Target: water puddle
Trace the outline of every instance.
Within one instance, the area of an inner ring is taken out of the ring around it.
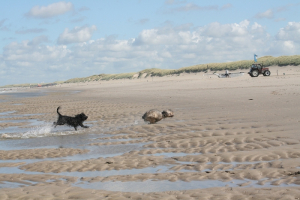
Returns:
[[[0,167],[0,174],[26,174],[24,173],[28,174],[37,175],[42,174],[46,174],[41,172],[36,172],[26,171],[22,170],[17,167]]]
[[[82,154],[77,154],[69,156],[56,158],[47,158],[41,160],[45,161],[48,160],[77,161],[82,160],[102,158],[118,156],[128,152],[142,149],[143,143],[133,144],[108,145],[98,146],[94,145],[94,146],[89,145],[93,139],[98,139],[101,137],[107,138],[107,135],[93,134],[75,134],[71,135],[70,134],[66,135],[57,135],[49,137],[35,137],[26,139],[0,140],[0,150],[16,150],[29,149],[52,148],[71,148],[89,150],[89,152]],[[41,159],[26,159],[24,160],[0,160],[0,163],[5,162],[21,162],[32,163],[37,161]]]
[[[131,182],[110,181],[106,182],[96,182],[92,183],[80,181],[72,185],[88,189],[93,189],[113,191],[128,192],[154,192],[175,191],[201,189],[217,187],[247,187],[261,188],[278,187],[298,187],[298,184],[287,184],[283,183],[279,185],[273,185],[273,183],[280,179],[274,179],[266,180],[265,184],[261,184],[261,180],[252,180],[246,179],[242,180],[234,179],[229,181],[213,180],[191,181],[188,182],[184,181],[180,181],[172,182],[165,180],[148,180],[140,182],[136,181],[136,182],[131,181]]]
[[[69,176],[78,178],[77,182],[72,185],[88,189],[93,189],[113,191],[128,192],[153,192],[174,191],[211,188],[214,187],[253,187],[257,188],[272,187],[282,187],[293,186],[295,187],[299,185],[293,183],[289,184],[283,183],[279,185],[273,185],[273,183],[281,179],[271,179],[251,180],[247,179],[241,180],[235,179],[228,181],[214,180],[188,181],[180,181],[172,182],[165,180],[156,180],[136,181],[122,182],[118,181],[96,182],[91,183],[87,181],[80,180],[81,177],[105,177],[119,175],[130,175],[146,173],[154,174],[155,173],[166,173],[170,171],[168,166],[159,166],[154,168],[150,167],[142,169],[111,170],[100,171],[72,172],[49,173],[35,172],[25,171],[21,170],[17,167],[0,167],[0,173],[7,174],[23,174],[23,173],[35,175],[41,174]],[[11,182],[2,182],[2,185],[0,182],[0,188],[7,188],[24,186],[24,184],[15,183]],[[53,180],[50,179],[45,182],[50,182]],[[34,182],[28,184],[36,184]]]
[[[44,122],[33,119],[28,119],[30,120],[1,120],[0,123],[28,123],[28,128],[24,127],[15,126],[11,126],[6,128],[0,129],[0,133],[15,133],[24,132],[29,130],[33,128],[29,126],[42,126],[40,125],[44,123]]]
[[[236,162],[213,162],[215,163],[210,162],[204,163],[200,165],[203,166],[207,167],[206,168],[201,170],[201,172],[214,171],[229,171],[243,169],[250,167],[254,168],[253,167],[255,166],[246,166],[249,165],[254,165],[258,164],[269,163],[275,161],[280,161],[281,159],[277,160],[263,161],[254,161]],[[196,162],[182,161],[178,161],[176,162],[184,166],[185,165],[191,166],[198,165],[201,163]],[[175,171],[184,172],[191,172],[196,170],[194,169],[181,169]],[[178,167],[178,165],[174,167]],[[175,169],[173,168],[172,168],[170,169]]]
[[[151,155],[155,156],[159,156],[172,157],[181,157],[191,155],[198,155],[201,153],[192,153],[188,154],[190,153],[186,153],[178,152],[180,153],[167,152],[167,153],[165,152],[163,153],[156,153]]]
[[[9,112],[5,112],[8,114],[4,114],[1,116],[0,117],[1,119],[5,118],[3,119],[12,118],[19,118],[31,116],[41,115],[43,114],[12,114],[16,112],[14,111],[7,111]]]
[[[0,189],[3,188],[16,188],[24,186],[28,186],[25,184],[14,182],[3,181],[1,182],[0,183]]]
[[[24,92],[10,91],[8,92],[1,92],[0,95],[9,95],[13,97],[11,98],[24,98],[37,97],[46,95],[47,92],[45,91]]]
[[[131,151],[140,150],[142,149],[142,144],[121,144],[123,145],[119,145],[99,146],[87,146],[89,147],[84,146],[83,149],[86,149],[91,150],[88,153],[84,154],[78,154],[71,156],[65,157],[62,159],[69,161],[75,161],[91,159],[96,159],[100,157],[105,158],[109,157],[113,157],[122,155]],[[76,148],[81,148],[80,146]]]
[[[132,175],[144,173],[151,173],[149,174],[158,173],[164,173],[169,172],[169,167],[165,166],[159,166],[157,167],[151,167],[140,169],[133,169],[115,170],[96,171],[77,172],[65,172],[55,173],[55,175],[62,175],[76,177],[80,178],[81,177],[96,177],[98,176],[103,177],[119,175]]]
[[[228,186],[232,187],[236,186],[236,183],[226,182],[212,180],[200,181],[189,181],[191,182],[180,181],[172,182],[164,180],[162,181],[157,181],[148,180],[141,182],[121,182],[117,181],[113,182],[96,182],[92,183],[84,182],[79,182],[72,185],[88,189],[95,189],[112,191],[129,192],[159,192],[181,190],[189,190],[201,188],[220,187]],[[236,182],[238,183],[242,183],[245,181],[240,180]]]
[[[198,162],[194,162],[182,161],[176,161],[176,162],[184,165],[188,165],[199,164]]]
[[[34,128],[30,131],[23,133],[9,134],[13,140],[0,140],[0,150],[15,150],[22,149],[45,148],[84,148],[82,147],[89,148],[93,148],[88,146],[92,141],[98,138],[103,137],[107,137],[107,135],[95,134],[83,134],[82,131],[87,129],[80,129],[77,131],[70,131],[70,127],[66,126],[57,126],[56,128],[52,127],[53,126],[49,124],[44,126]],[[25,140],[22,138],[28,138]],[[47,128],[49,129],[47,132]],[[48,136],[50,137],[43,137]],[[94,147],[97,148],[97,146]]]
[[[156,181],[148,180],[141,182],[122,182],[118,181],[100,182],[96,182],[92,183],[80,181],[72,185],[83,188],[90,189],[106,190],[110,191],[131,192],[154,192],[175,191],[210,188],[217,187],[253,187],[257,188],[268,187],[276,187],[271,183],[275,181],[274,180],[267,183],[263,185],[258,185],[259,181],[247,180],[232,180],[225,182],[226,181],[214,180],[192,181],[188,182],[184,181],[180,181],[172,182],[164,180]],[[299,186],[295,184],[282,184],[277,186],[277,187],[292,186]],[[247,186],[243,186],[244,183]]]
[[[102,144],[103,143],[104,144],[110,142],[108,143],[119,142],[125,142],[129,141],[136,140],[136,138],[131,138],[123,139],[125,138],[117,139],[105,139],[101,140],[99,138],[96,140],[99,140],[97,143]]]
[[[15,136],[17,135],[9,135],[6,133],[23,133],[26,139],[26,135],[30,135],[31,132],[32,134],[32,129],[37,129],[37,127],[39,128],[44,125],[45,126],[49,127],[49,125],[42,121],[40,121],[36,119],[20,119],[14,120],[11,118],[21,118],[31,116],[42,115],[40,114],[13,114],[17,111],[6,111],[8,112],[4,112],[0,113],[0,124],[3,123],[9,123],[13,124],[22,123],[26,123],[26,125],[21,127],[19,126],[11,126],[0,129],[0,138],[4,138],[8,139],[9,138],[22,137],[22,134]]]
[[[11,114],[17,112],[15,111],[7,111],[5,112],[1,112],[0,114],[0,118],[5,118],[10,116],[7,114]],[[4,115],[6,116],[1,116]]]
[[[132,175],[146,173],[151,173],[149,174],[158,173],[163,173],[170,172],[169,167],[167,166],[158,166],[156,167],[149,167],[141,169],[134,169],[114,170],[94,171],[87,171],[83,172],[75,171],[69,172],[49,173],[27,171],[19,169],[19,167],[0,167],[0,174],[28,174],[37,175],[41,174],[46,175],[44,174],[53,175],[59,175],[75,177],[79,178],[84,177],[98,177],[96,176],[103,177],[119,175]]]
[[[230,171],[234,169],[236,170],[240,167],[242,167],[246,165],[253,165],[257,164],[273,162],[274,161],[279,161],[277,160],[271,160],[269,161],[252,161],[236,162],[229,162],[231,163],[224,162],[220,162],[216,163],[216,167],[213,167],[213,170],[215,170],[219,171],[224,170],[225,167],[226,169],[226,170]],[[221,167],[221,165],[218,169],[218,164],[221,164],[226,166]],[[211,171],[212,169],[205,169],[205,171]],[[211,162],[210,164],[212,164]]]
[[[219,162],[215,163],[207,162],[206,164],[207,168],[200,171],[203,171],[201,172],[212,171],[230,171],[234,170],[245,169],[246,165],[252,165],[265,163],[269,163],[275,161],[279,161],[277,160],[272,160],[268,161],[256,161],[234,162]],[[183,169],[179,171],[181,172],[188,171],[192,171],[194,170],[189,170]],[[186,164],[194,164],[191,162],[186,162]],[[198,164],[200,163],[195,163]]]

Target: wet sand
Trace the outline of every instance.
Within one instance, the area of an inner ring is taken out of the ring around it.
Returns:
[[[159,77],[130,80],[119,80],[60,85],[55,87],[30,89],[19,91],[17,96],[0,94],[0,199],[141,199],[300,199],[300,137],[299,133],[300,123],[300,67],[287,67],[271,67],[272,76],[252,78],[246,74],[240,77],[230,78],[219,78],[211,73],[183,74],[179,76]],[[51,125],[57,118],[56,109],[60,105],[61,113],[70,116],[83,112],[90,118],[84,123],[90,127],[86,129],[79,127],[76,132],[72,127],[62,126],[54,129]],[[141,117],[149,109],[172,109],[176,115],[172,118],[167,118],[155,124],[146,124]]]

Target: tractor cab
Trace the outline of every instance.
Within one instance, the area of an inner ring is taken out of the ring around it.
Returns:
[[[251,68],[255,68],[261,71],[262,65],[260,64],[252,64]]]

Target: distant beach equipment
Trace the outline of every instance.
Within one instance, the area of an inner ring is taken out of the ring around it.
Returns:
[[[220,78],[230,78],[242,76],[244,75],[244,72],[240,72],[238,73],[228,73],[222,74],[214,73],[214,75],[218,76]]]

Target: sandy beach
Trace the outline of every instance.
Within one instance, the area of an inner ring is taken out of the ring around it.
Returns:
[[[219,78],[211,72],[185,74],[163,77],[149,77],[131,80],[117,80],[58,85],[53,87],[23,89],[11,92],[1,92],[0,97],[0,199],[223,199],[300,199],[300,68],[292,66],[282,67],[272,66],[270,77],[261,76],[252,79],[246,72],[243,76],[228,78]],[[84,112],[89,118],[83,123],[90,128],[79,128],[76,132],[73,127],[64,126],[52,127],[53,122],[57,120],[56,110],[60,105],[62,114],[72,116]],[[142,120],[143,113],[151,109],[173,109],[175,116],[161,120],[155,124],[148,124]]]

